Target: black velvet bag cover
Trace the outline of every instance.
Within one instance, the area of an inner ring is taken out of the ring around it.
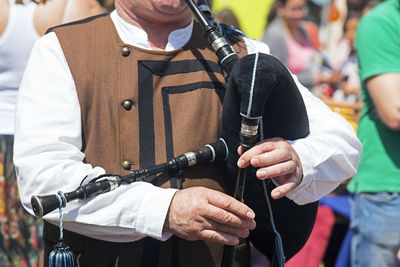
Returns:
[[[279,60],[272,56],[259,53],[254,82],[252,87],[254,63],[256,59],[256,54],[249,55],[242,58],[236,63],[230,75],[224,100],[221,129],[221,136],[227,143],[229,150],[227,165],[228,178],[233,190],[237,175],[237,149],[240,144],[240,139],[239,135],[242,117],[251,118],[262,117],[259,133],[264,139],[275,137],[279,137],[289,140],[293,140],[305,137],[309,134],[309,122],[305,106],[301,95],[291,75],[287,69]],[[284,197],[278,200],[271,200],[271,204],[276,226],[282,238],[285,257],[287,261],[302,248],[309,237],[315,221],[317,208],[317,202],[301,206]],[[254,169],[247,178],[244,196],[245,203],[255,211],[257,227],[250,234],[250,240],[258,250],[271,259],[273,250],[274,236],[271,226],[265,198],[263,192],[262,182],[255,177]],[[267,184],[269,193],[275,187],[272,182]]]

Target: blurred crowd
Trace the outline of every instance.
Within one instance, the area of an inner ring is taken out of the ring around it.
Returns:
[[[269,45],[271,54],[280,59],[299,80],[304,85],[329,106],[350,122],[356,131],[364,102],[362,100],[362,80],[359,74],[359,64],[355,42],[357,29],[362,18],[381,2],[377,0],[254,0],[249,1],[229,0],[215,0],[209,2],[217,21],[234,26],[250,37],[261,40]],[[113,9],[113,0],[42,0],[38,1],[22,0],[0,0],[0,201],[0,266],[11,267],[39,266],[40,251],[41,223],[25,212],[19,203],[17,185],[12,163],[13,123],[13,116],[16,94],[30,50],[38,38],[44,34],[48,28],[105,12]],[[338,212],[327,201],[328,210],[321,208],[317,220],[316,227],[321,230],[319,236],[310,239],[305,256],[294,258],[287,266],[315,267],[323,265],[328,266],[337,266],[337,260],[350,226],[350,204],[344,204],[349,212]],[[268,261],[254,251],[253,266],[268,266]],[[344,184],[334,192],[331,196],[345,196],[347,202],[349,194]],[[400,155],[396,154],[394,164],[399,164]],[[305,258],[313,257],[314,261],[305,263]],[[350,266],[348,261],[344,261],[341,266]],[[394,131],[399,132],[395,125]]]
[[[221,21],[238,27],[250,37],[260,39],[269,45],[271,53],[287,65],[291,72],[297,76],[300,81],[316,95],[328,101],[333,101],[346,104],[355,103],[355,105],[348,105],[359,110],[361,84],[358,77],[358,69],[354,44],[357,27],[362,15],[367,13],[373,6],[380,3],[376,0],[349,0],[277,0],[271,4],[266,1],[252,1],[245,4],[259,7],[259,11],[250,15],[249,8],[239,7],[237,1],[222,1],[213,1],[216,16]],[[245,30],[249,27],[259,28],[260,24],[264,29],[261,36],[256,32]],[[250,17],[257,17],[257,22],[247,25]],[[268,10],[266,15],[264,10]],[[262,12],[262,16],[257,14]],[[246,27],[241,26],[246,23]]]

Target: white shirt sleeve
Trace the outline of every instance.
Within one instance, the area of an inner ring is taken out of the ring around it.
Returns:
[[[301,183],[292,191],[287,194],[288,198],[301,205],[316,201],[335,189],[341,182],[353,176],[357,171],[357,167],[361,156],[362,146],[355,133],[351,125],[339,115],[335,113],[319,99],[300,83],[295,75],[292,75],[303,98],[306,107],[310,125],[310,133],[307,137],[293,141],[288,141],[296,151],[300,158],[302,164],[304,177]],[[269,47],[265,43],[247,38],[244,39],[247,46],[249,54],[254,53],[258,51],[264,53],[269,54]]]
[[[62,50],[55,33],[49,33],[40,39],[34,46],[20,87],[17,101],[15,131],[14,159],[18,180],[21,200],[25,208],[33,214],[30,202],[31,195],[41,195],[54,194],[58,191],[69,192],[75,190],[87,175],[86,181],[105,173],[104,169],[83,163],[84,155],[81,151],[81,119],[80,108],[74,82]],[[123,242],[133,241],[148,236],[163,240],[169,238],[171,234],[163,234],[162,229],[170,202],[176,190],[172,189],[162,189],[145,182],[139,182],[128,185],[120,186],[115,190],[88,200],[77,200],[70,202],[64,210],[64,228],[91,237],[108,241]],[[58,209],[43,217],[48,221],[58,224]]]

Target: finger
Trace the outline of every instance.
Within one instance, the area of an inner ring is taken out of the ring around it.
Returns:
[[[280,143],[282,139],[278,139],[277,138],[273,139],[265,140],[264,141],[254,146],[241,155],[237,163],[238,167],[242,168],[246,167],[250,165],[250,160],[255,156],[263,153],[266,152],[274,150],[277,147],[281,145]]]
[[[230,245],[234,246],[238,244],[239,244],[239,238],[233,235],[225,233],[212,230],[202,230],[200,234],[200,239],[203,240],[208,240],[220,243],[226,245]]]
[[[207,195],[208,201],[211,205],[218,207],[227,211],[235,214],[241,217],[246,218],[251,220],[255,218],[255,214],[248,206],[229,196],[223,193],[216,191],[210,190]]]
[[[211,205],[209,205],[206,209],[206,214],[203,216],[214,221],[222,225],[225,225],[231,227],[245,229],[249,229],[251,230],[255,228],[256,224],[254,220],[240,217],[236,215],[218,207]]]
[[[294,182],[289,182],[281,185],[275,188],[271,191],[271,197],[274,199],[276,199],[280,198],[284,196],[296,187],[297,183],[293,181]]]
[[[242,155],[242,150],[243,150],[241,145],[240,145],[237,150],[238,155]]]
[[[292,155],[290,150],[286,148],[279,148],[269,152],[265,152],[252,158],[251,159],[251,165],[255,167],[264,167],[287,161],[292,159]]]
[[[250,229],[233,227],[216,222],[212,220],[205,220],[207,221],[205,224],[205,229],[212,230],[223,233],[229,234],[242,238],[246,238],[249,234],[249,230]]]
[[[256,173],[256,177],[259,179],[263,180],[269,178],[278,177],[276,176],[281,176],[293,173],[296,171],[297,165],[293,160],[289,160],[291,161],[287,161],[263,168],[258,169]]]

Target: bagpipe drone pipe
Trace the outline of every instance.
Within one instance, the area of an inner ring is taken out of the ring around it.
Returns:
[[[271,190],[275,187],[274,183],[262,181],[256,178],[254,168],[248,167],[244,170],[237,167],[238,154],[236,149],[240,144],[244,151],[250,148],[261,140],[275,137],[279,137],[287,140],[293,140],[306,137],[309,133],[309,123],[306,109],[301,95],[289,71],[279,60],[272,56],[260,53],[248,55],[241,58],[237,55],[211,22],[212,18],[208,6],[202,0],[198,1],[198,6],[191,0],[185,0],[202,26],[205,34],[219,59],[221,65],[227,76],[227,86],[223,103],[223,109],[221,129],[221,137],[226,141],[229,151],[227,163],[227,177],[237,182],[231,182],[235,199],[243,201],[257,214],[255,218],[257,226],[250,234],[249,239],[258,250],[271,259],[273,266],[283,266],[284,261],[289,259],[299,251],[305,244],[312,230],[315,221],[318,202],[305,205],[298,205],[285,197],[275,200],[269,197]],[[234,255],[234,247],[225,246],[222,266],[232,266],[232,259]],[[284,250],[279,252],[279,246]]]
[[[181,170],[191,166],[218,161],[225,161],[228,156],[228,150],[225,142],[221,137],[217,142],[205,145],[203,148],[193,151],[187,152],[169,160],[167,162],[150,167],[131,171],[129,174],[124,176],[108,174],[101,175],[93,179],[86,184],[81,185],[74,190],[66,193],[60,191],[55,194],[36,196],[31,196],[31,202],[32,208],[36,216],[40,218],[58,208],[60,200],[62,207],[66,207],[67,203],[79,199],[88,199],[107,192],[112,191],[122,185],[142,181],[151,183],[156,177],[155,175],[170,170]]]

